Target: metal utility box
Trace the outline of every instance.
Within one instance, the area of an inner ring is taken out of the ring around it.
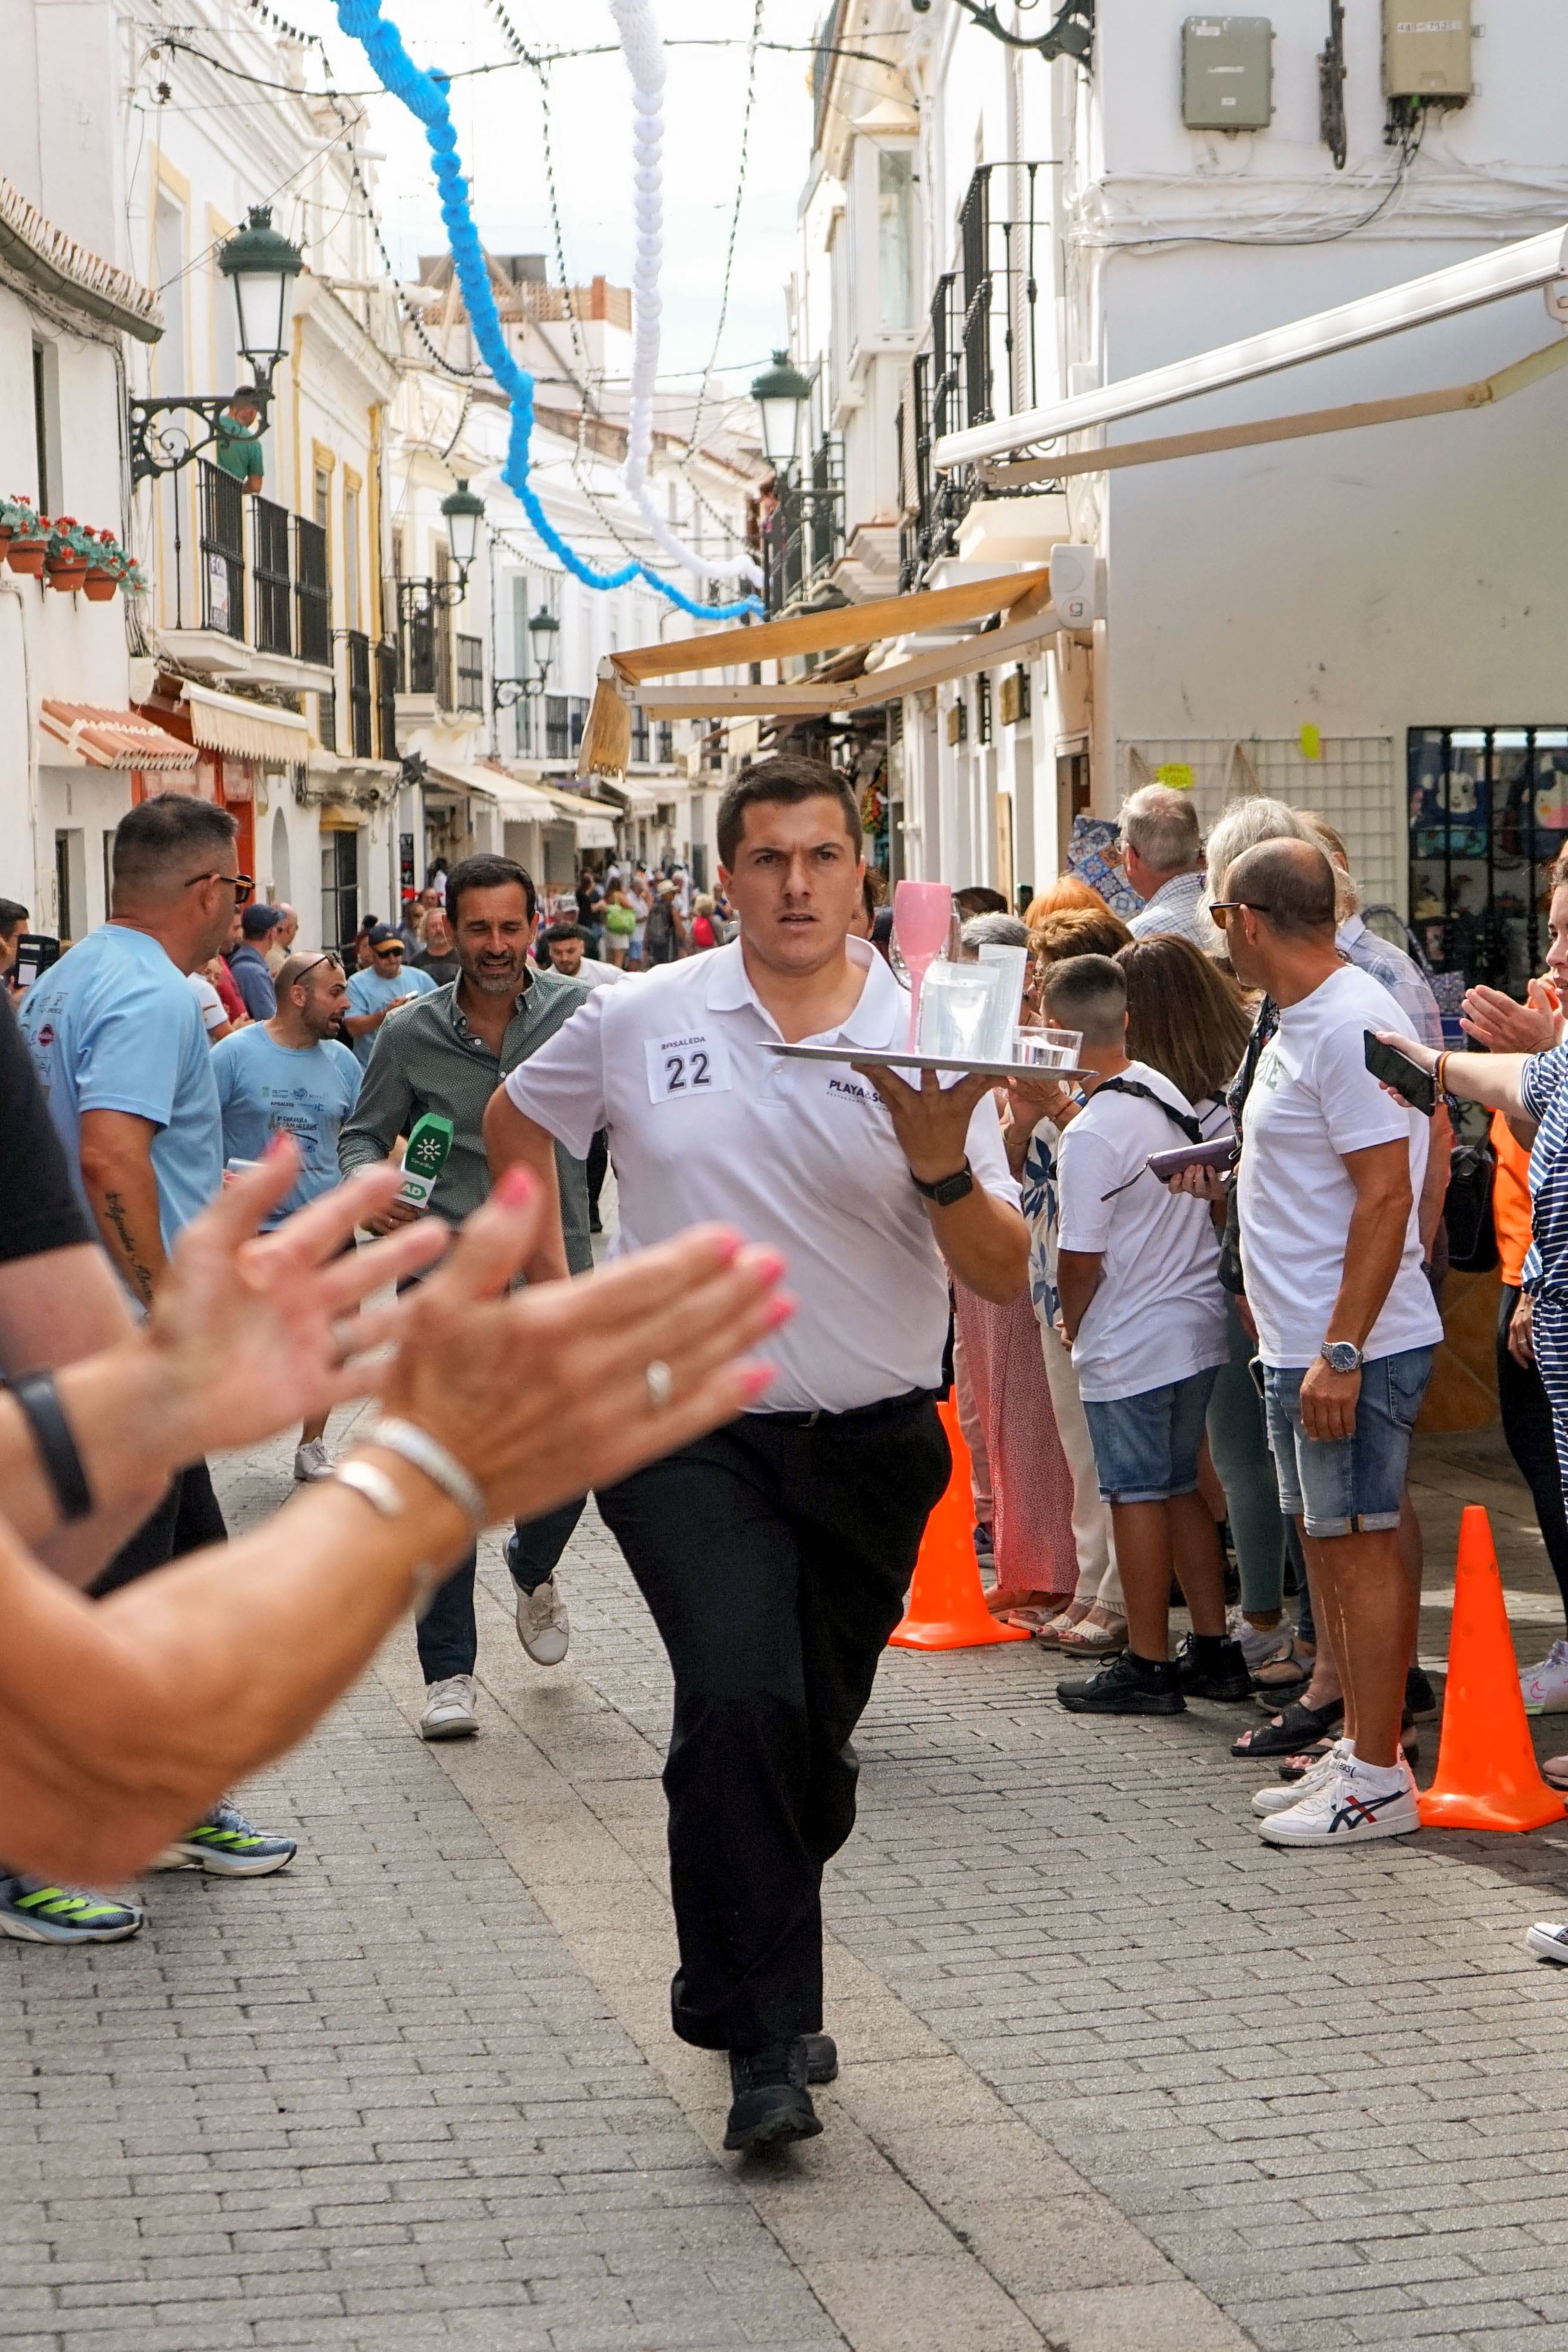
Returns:
[[[1388,97],[1467,100],[1473,92],[1471,0],[1383,0],[1383,50],[1385,91]]]
[[[1190,16],[1182,26],[1182,117],[1185,127],[1197,130],[1254,130],[1269,128],[1273,112],[1271,94],[1273,27],[1270,19],[1259,16]]]

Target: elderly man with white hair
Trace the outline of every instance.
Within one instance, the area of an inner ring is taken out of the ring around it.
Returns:
[[[1160,784],[1148,784],[1132,793],[1120,812],[1123,870],[1129,884],[1145,903],[1128,921],[1134,939],[1167,934],[1185,938],[1207,950],[1211,941],[1204,910],[1207,890],[1201,835],[1192,795]]]

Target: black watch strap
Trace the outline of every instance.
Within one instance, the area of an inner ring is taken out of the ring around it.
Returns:
[[[95,1507],[87,1475],[52,1376],[45,1371],[18,1376],[8,1386],[26,1418],[64,1519],[68,1522],[90,1517]]]
[[[912,1181],[920,1194],[938,1205],[948,1206],[967,1196],[974,1190],[974,1179],[967,1156],[962,1168],[946,1178],[933,1181],[926,1181],[912,1175]]]

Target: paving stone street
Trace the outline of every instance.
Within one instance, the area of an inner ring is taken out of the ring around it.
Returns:
[[[1176,1722],[1071,1719],[1052,1700],[1056,1666],[1033,1646],[934,1657],[890,1652],[862,1733],[862,1828],[829,1881],[831,2023],[844,2053],[841,2081],[820,2097],[825,2135],[771,2165],[721,2155],[723,2062],[674,2042],[665,2022],[672,1954],[658,1774],[669,1706],[664,1660],[613,1543],[590,1517],[567,1559],[573,1649],[558,1673],[533,1669],[515,1641],[497,1547],[483,1565],[481,1737],[435,1748],[413,1736],[420,1685],[406,1629],[318,1735],[243,1795],[256,1816],[302,1838],[292,1870],[250,1885],[159,1876],[140,1940],[81,1952],[0,1945],[1,2343],[14,2352],[207,2352],[209,2347],[460,2344],[472,2352],[690,2352],[849,2345],[857,2352],[1326,2352],[1418,2342],[1430,2352],[1554,2352],[1568,2346],[1568,2193],[1563,2183],[1568,1979],[1525,1955],[1525,1926],[1568,1909],[1568,1826],[1523,1839],[1434,1834],[1342,1855],[1273,1853],[1255,1839],[1246,1802],[1259,1775],[1226,1753],[1248,1711],[1199,1705]],[[1458,1505],[1490,1506],[1522,1655],[1540,1655],[1554,1631],[1545,1560],[1495,1439],[1422,1440],[1419,1492],[1429,1549],[1424,1653],[1442,1660]],[[287,1454],[277,1446],[224,1465],[219,1484],[237,1528],[287,1491]],[[1568,1743],[1547,1717],[1541,1752]]]

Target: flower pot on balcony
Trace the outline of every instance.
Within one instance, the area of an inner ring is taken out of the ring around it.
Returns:
[[[46,538],[24,539],[14,537],[7,551],[7,561],[14,572],[37,577],[43,573],[47,544]]]
[[[106,602],[112,599],[120,583],[116,572],[93,565],[88,569],[81,583],[82,590],[89,601]]]
[[[81,587],[86,580],[89,569],[85,560],[77,555],[61,557],[46,557],[45,570],[48,584],[64,593],[70,593]]]

